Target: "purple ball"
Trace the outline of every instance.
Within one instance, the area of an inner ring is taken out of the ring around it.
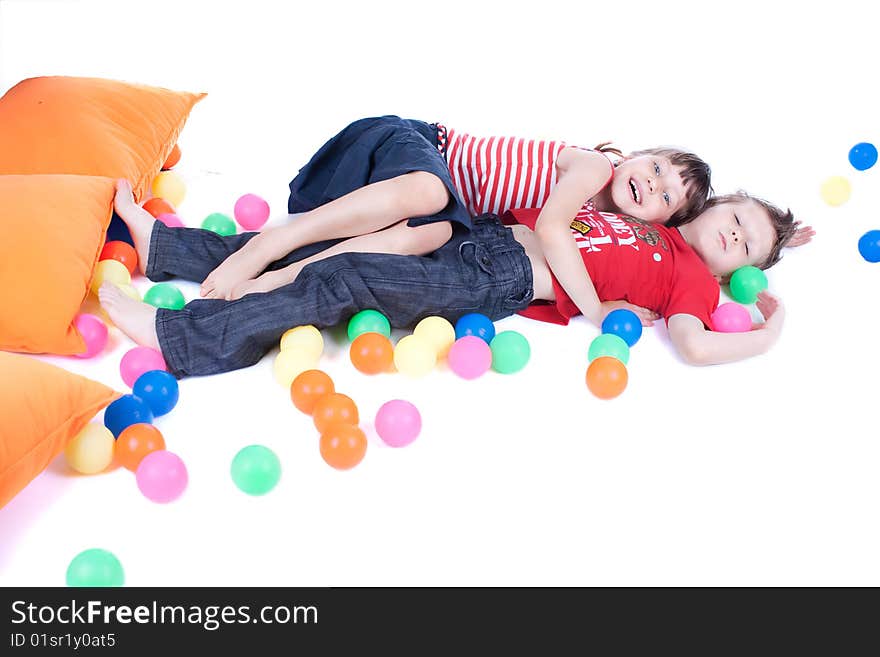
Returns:
[[[491,367],[492,359],[492,352],[489,344],[483,339],[474,335],[467,335],[456,340],[450,348],[447,357],[447,362],[451,370],[464,379],[474,379],[482,375]]]
[[[421,429],[421,417],[417,408],[411,403],[405,400],[395,399],[383,404],[377,413],[375,420],[375,428],[381,439],[391,447],[403,447],[415,440]]]
[[[166,503],[176,500],[184,491],[188,482],[188,475],[186,467],[182,460],[175,454],[166,450],[157,450],[146,455],[141,461],[136,471],[137,484],[142,493],[153,502]]]

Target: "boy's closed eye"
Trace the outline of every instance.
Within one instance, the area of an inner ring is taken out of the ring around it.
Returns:
[[[749,254],[749,246],[747,242],[743,241],[744,246],[746,255],[747,257]],[[741,221],[740,220],[736,214],[734,214],[734,217],[738,226],[742,227]]]

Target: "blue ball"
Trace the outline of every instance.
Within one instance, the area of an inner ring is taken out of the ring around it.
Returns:
[[[867,232],[859,239],[858,246],[859,252],[866,261],[874,263],[880,262],[880,230],[872,230]]]
[[[179,398],[179,390],[177,380],[169,372],[162,370],[149,370],[138,377],[133,386],[133,392],[135,396],[139,397],[146,402],[155,417],[167,414],[176,406]]]
[[[870,168],[876,164],[878,157],[878,150],[873,144],[866,142],[861,142],[852,147],[849,152],[849,161],[854,168],[860,171]]]
[[[618,335],[631,347],[640,339],[642,332],[642,327],[641,322],[637,315],[631,311],[626,309],[620,308],[612,311],[606,316],[601,325],[601,330],[603,334],[608,333]]]
[[[495,336],[495,328],[493,322],[485,315],[478,313],[468,313],[459,318],[455,325],[455,336],[457,340],[463,337],[472,335],[483,339],[486,343],[490,343]]]
[[[104,412],[104,424],[113,434],[117,438],[124,429],[131,425],[139,423],[153,423],[153,413],[145,401],[139,397],[132,394],[125,394],[107,406]]]

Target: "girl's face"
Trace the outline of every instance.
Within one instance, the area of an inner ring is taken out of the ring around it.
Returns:
[[[645,221],[666,223],[686,202],[686,188],[681,175],[683,168],[674,166],[667,158],[653,155],[640,155],[623,161],[617,165],[611,185],[611,200],[617,207],[617,212]]]

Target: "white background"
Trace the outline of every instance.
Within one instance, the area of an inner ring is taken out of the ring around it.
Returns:
[[[441,585],[653,586],[658,585],[879,585],[878,545],[877,328],[879,266],[864,262],[855,247],[861,234],[880,225],[876,202],[878,168],[857,173],[846,160],[856,141],[880,142],[875,22],[861,12],[866,3],[672,2],[244,2],[0,2],[0,91],[29,76],[55,74],[107,77],[210,94],[194,109],[180,139],[188,197],[178,210],[190,226],[216,210],[230,213],[236,197],[250,191],[268,199],[278,222],[286,210],[287,182],[323,142],[353,119],[386,113],[447,123],[472,133],[558,138],[587,146],[611,138],[626,151],[666,143],[694,149],[712,164],[717,192],[744,188],[792,208],[819,236],[769,272],[770,286],[787,304],[783,338],[769,354],[735,364],[698,369],[679,362],[660,324],[632,348],[627,391],[613,401],[599,401],[584,386],[588,345],[599,330],[579,318],[563,329],[512,316],[496,327],[521,331],[531,342],[532,360],[519,374],[463,381],[443,367],[416,381],[395,373],[370,378],[353,370],[342,334],[327,330],[322,366],[357,404],[371,443],[363,463],[347,473],[331,469],[319,456],[317,431],[272,378],[272,355],[248,370],[180,382],[180,403],[155,423],[188,466],[190,485],[182,498],[166,506],[148,502],[124,468],[89,477],[71,473],[62,457],[0,512],[0,582],[7,585],[63,585],[67,563],[82,549],[102,546],[120,557],[128,585]],[[271,494],[254,498],[237,491],[229,475],[230,460],[242,446],[266,444],[282,459],[283,477]],[[420,408],[425,426],[417,441],[404,449],[382,447],[371,426],[377,407],[391,398],[407,398]],[[133,344],[114,329],[108,351],[100,359],[45,358],[128,393],[118,373],[118,361]],[[852,199],[837,209],[822,203],[819,185],[833,174],[852,182]],[[180,285],[190,299],[196,287]]]

